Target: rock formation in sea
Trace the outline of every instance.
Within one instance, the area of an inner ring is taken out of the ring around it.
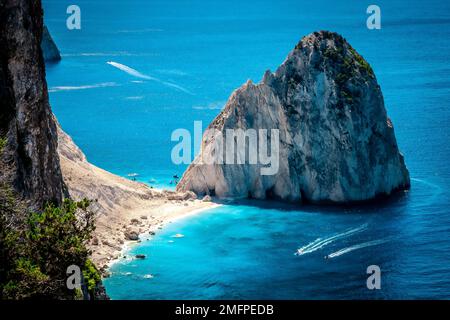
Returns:
[[[47,62],[56,62],[61,60],[60,52],[59,51],[53,39],[48,30],[47,26],[44,25],[43,33],[42,37],[41,46],[43,54],[44,60]]]
[[[214,195],[218,197],[263,199],[272,198],[289,201],[295,201],[342,203],[369,200],[381,195],[388,195],[397,190],[409,188],[410,183],[409,174],[397,145],[392,122],[387,115],[381,90],[371,67],[341,35],[326,31],[313,33],[303,38],[290,53],[282,65],[273,73],[267,71],[259,84],[249,81],[233,93],[221,113],[213,120],[208,129],[225,134],[227,129],[257,129],[279,129],[279,164],[277,172],[272,175],[261,175],[262,164],[239,164],[201,163],[204,157],[211,159],[222,149],[217,149],[216,136],[205,134],[202,141],[201,152],[187,170],[177,186],[177,191],[190,190],[199,195]]]
[[[40,207],[49,200],[59,204],[63,196],[63,181],[57,151],[57,134],[56,127],[49,104],[43,59],[40,46],[43,32],[42,10],[40,1],[23,1],[6,1],[0,5],[1,20],[0,27],[0,139],[4,141],[1,156],[2,169],[0,173],[0,181],[6,181],[12,185],[16,191],[36,207]]]

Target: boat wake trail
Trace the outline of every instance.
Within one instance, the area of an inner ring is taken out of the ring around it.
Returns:
[[[190,91],[183,87],[176,84],[159,79],[142,73],[137,70],[123,64],[112,61],[109,61],[106,63],[132,76],[143,79],[157,82],[164,85],[168,87],[174,88],[188,94],[193,95]]]
[[[319,238],[308,244],[298,249],[295,255],[299,255],[298,256],[314,252],[332,243],[337,240],[348,237],[354,234],[362,231],[366,229],[368,224],[364,224],[356,228],[348,230],[342,233],[326,238],[322,239],[323,238]]]
[[[385,243],[389,241],[388,239],[381,239],[379,240],[375,240],[366,242],[348,247],[335,252],[328,255],[326,258],[334,258],[350,252],[356,250],[372,246],[379,245]]]
[[[414,205],[414,206],[421,207],[426,207],[434,203],[443,192],[443,189],[438,185],[422,179],[412,178],[411,177],[411,181],[419,182],[420,183],[427,187],[427,188],[422,190],[421,192],[422,198],[427,198],[427,200],[422,199],[420,203]]]
[[[111,61],[109,61],[106,63],[126,73],[135,77],[136,77],[148,80],[159,80],[155,78],[144,74],[143,74],[135,69],[119,63]]]
[[[118,86],[118,84],[114,82],[103,82],[105,83],[100,83],[91,85],[71,86],[58,86],[52,87],[48,89],[48,92],[53,93],[53,92],[66,91],[81,90],[98,88],[111,87]]]

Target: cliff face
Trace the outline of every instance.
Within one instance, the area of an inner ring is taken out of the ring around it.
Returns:
[[[60,52],[59,51],[49,32],[47,27],[45,26],[44,26],[41,44],[44,60],[47,62],[56,62],[61,60]]]
[[[279,129],[279,167],[277,173],[270,175],[261,175],[262,164],[200,164],[201,156],[212,157],[217,153],[215,139],[207,135],[203,137],[201,154],[187,170],[177,186],[178,190],[191,190],[200,195],[211,194],[221,197],[243,198],[248,197],[261,199],[276,198],[289,201],[334,202],[340,203],[344,202],[368,200],[383,194],[390,194],[395,190],[409,187],[409,174],[397,146],[392,123],[387,116],[381,91],[371,67],[339,34],[323,31],[314,33],[302,39],[275,73],[266,72],[261,83],[255,84],[248,82],[233,93],[223,110],[208,127],[223,133],[228,129]]]
[[[53,201],[60,204],[63,194],[63,183],[57,151],[57,137],[56,126],[49,106],[44,63],[40,47],[43,29],[41,2],[28,0],[5,0],[0,5],[0,136],[5,145],[0,155],[1,165],[0,180],[12,185],[25,199],[29,199],[34,207],[40,207],[47,201]]]
[[[84,214],[73,208],[74,203],[62,203],[62,198],[67,195],[60,167],[60,159],[57,147],[58,143],[57,124],[49,106],[44,61],[41,49],[43,26],[41,0],[3,0],[0,4],[0,248],[1,258],[0,277],[0,296],[10,299],[37,298],[75,299],[76,293],[67,289],[65,279],[68,265],[75,264],[83,268],[83,272],[90,266],[85,243],[90,226],[82,227],[74,226],[75,214]],[[89,267],[91,280],[95,281],[95,289],[83,284],[82,289],[92,295],[86,298],[103,299],[107,297],[101,281],[97,279],[98,274]],[[49,200],[60,207],[46,206],[46,214],[38,213],[39,219],[30,211],[40,211]],[[5,241],[16,237],[19,241]],[[31,227],[29,222],[30,216],[33,222]],[[77,148],[78,156],[83,155]],[[17,198],[17,194],[26,201]],[[49,249],[49,244],[56,246]],[[11,185],[15,191],[11,193]]]

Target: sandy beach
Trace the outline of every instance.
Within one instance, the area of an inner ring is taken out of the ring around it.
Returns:
[[[88,199],[93,200],[91,208],[96,214],[96,229],[89,247],[92,252],[91,259],[104,274],[113,261],[118,260],[129,245],[139,242],[143,235],[150,235],[157,232],[165,224],[176,219],[199,213],[205,210],[220,206],[209,198],[199,200],[193,192],[182,192],[154,189],[142,183],[123,178],[90,164],[83,153],[75,144],[70,137],[58,128],[58,149],[64,181],[71,198],[75,200]]]
[[[148,236],[155,234],[167,223],[172,222],[177,219],[200,213],[205,210],[212,209],[220,205],[212,202],[204,202],[200,200],[177,201],[160,198],[156,198],[140,206],[133,209],[129,209],[125,212],[116,212],[112,218],[111,215],[100,215],[97,220],[97,226],[90,247],[92,251],[92,260],[102,271],[106,271],[109,266],[115,261],[118,260],[129,247],[140,242],[142,238],[148,238]],[[129,233],[138,235],[139,240],[130,240]]]

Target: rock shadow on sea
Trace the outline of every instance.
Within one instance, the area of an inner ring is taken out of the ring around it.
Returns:
[[[346,214],[366,212],[369,213],[375,211],[379,213],[388,212],[387,209],[406,207],[408,204],[410,190],[399,190],[389,195],[380,194],[372,199],[360,201],[338,202],[327,201],[315,202],[304,200],[297,202],[287,202],[280,199],[273,198],[271,199],[253,199],[249,198],[235,199],[219,199],[213,198],[213,202],[225,205],[237,205],[246,206],[263,209],[271,209],[288,212],[300,211],[310,213],[334,213],[332,214],[341,213]]]

